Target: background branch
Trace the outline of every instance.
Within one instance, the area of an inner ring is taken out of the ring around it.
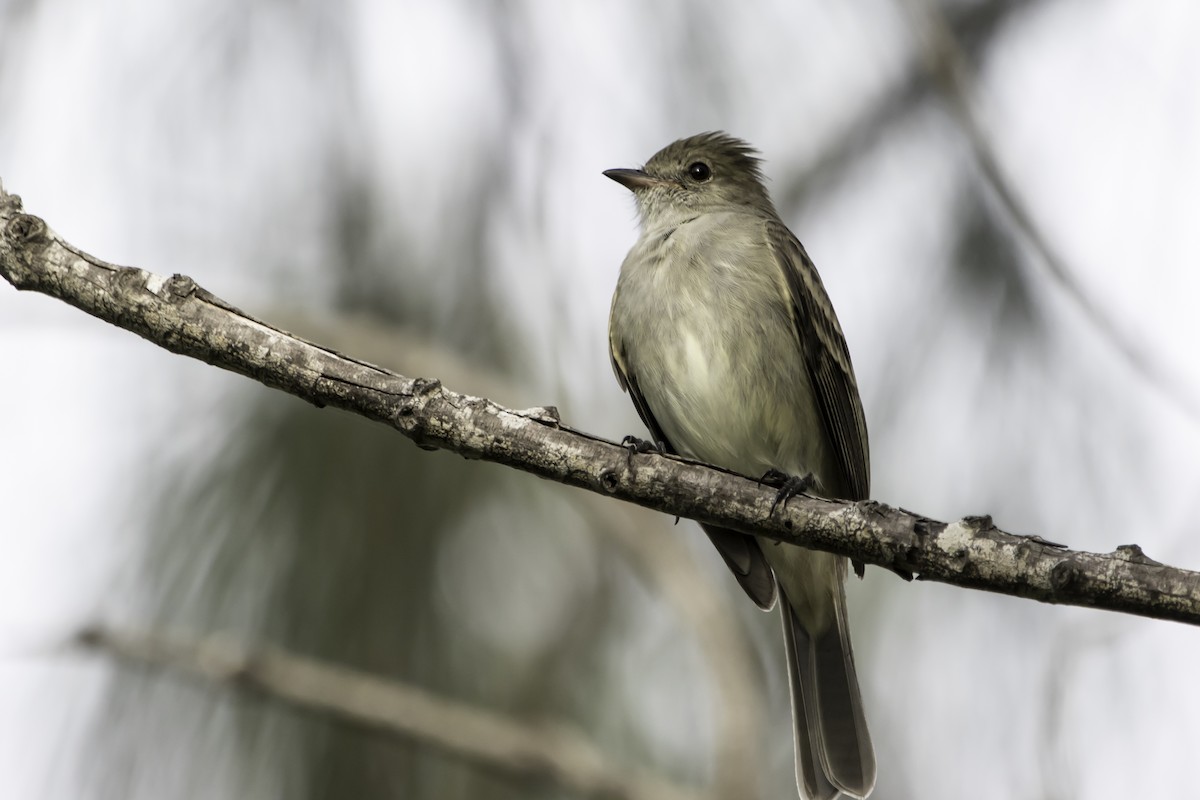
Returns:
[[[304,709],[319,712],[348,723],[440,750],[484,768],[524,780],[550,781],[580,796],[620,800],[702,800],[703,795],[685,790],[635,769],[608,764],[602,754],[576,731],[560,724],[521,724],[509,718],[439,697],[417,688],[265,646],[246,647],[223,635],[196,638],[160,632],[142,632],[97,626],[80,634],[79,642],[129,662],[180,671],[218,684],[250,688]]]
[[[970,518],[947,524],[872,502],[849,503],[797,497],[782,512],[769,515],[774,492],[744,477],[682,459],[652,455],[633,456],[614,443],[561,426],[554,409],[511,410],[481,398],[457,394],[434,380],[405,377],[304,341],[241,312],[179,274],[169,278],[134,268],[118,267],[91,257],[61,240],[39,218],[21,213],[20,200],[0,190],[0,271],[15,288],[46,293],[168,349],[247,376],[321,406],[332,405],[393,426],[422,447],[449,449],[465,457],[499,462],[557,481],[680,516],[848,556],[921,578],[1051,602],[1093,607],[1200,624],[1200,574],[1155,563],[1131,545],[1106,555],[1067,550],[1037,537],[1015,536],[996,529],[989,518]]]

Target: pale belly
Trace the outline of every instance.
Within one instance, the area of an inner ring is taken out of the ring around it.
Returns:
[[[757,477],[773,467],[795,475],[813,474],[819,485],[825,452],[817,413],[806,384],[799,381],[800,364],[778,365],[776,371],[764,371],[762,361],[772,353],[748,343],[740,348],[717,347],[713,334],[681,326],[665,352],[673,353],[660,366],[664,373],[653,389],[643,386],[643,391],[667,438],[681,454]],[[832,594],[840,590],[840,577],[845,571],[844,559],[833,555],[780,544],[772,540],[760,539],[760,546],[797,613],[810,631],[820,630],[831,621]]]
[[[656,354],[639,361],[639,383],[649,405],[670,443],[682,454],[756,477],[773,468],[793,474],[812,473],[819,479],[824,467],[824,450],[819,417],[793,333],[782,325],[755,329],[751,337],[709,318],[706,324],[681,324],[655,332],[660,338]]]

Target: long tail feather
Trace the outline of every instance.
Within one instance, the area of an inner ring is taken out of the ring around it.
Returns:
[[[797,778],[803,795],[814,800],[832,800],[841,794],[864,799],[874,787],[876,774],[875,760],[863,709],[846,622],[844,593],[838,590],[835,613],[836,621],[814,635],[805,629],[786,597],[780,594],[794,714]]]

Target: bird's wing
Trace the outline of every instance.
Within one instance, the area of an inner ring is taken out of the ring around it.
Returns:
[[[610,357],[613,368],[620,387],[630,395],[639,416],[649,431],[654,442],[660,444],[670,453],[676,452],[667,439],[664,432],[655,419],[637,383],[636,377],[631,373],[626,365],[623,348],[618,341],[610,336]]]
[[[766,228],[768,242],[776,255],[802,353],[828,440],[833,446],[841,475],[840,485],[826,487],[840,499],[860,500],[868,498],[870,490],[870,472],[867,427],[848,349],[834,310],[815,267],[799,241],[783,223],[777,220],[768,220]]]
[[[701,525],[739,583],[749,596],[760,608],[769,609],[774,605],[776,597],[776,583],[774,575],[756,539],[752,536],[733,530],[707,525]],[[676,452],[655,418],[637,383],[637,378],[628,367],[623,346],[616,338],[610,336],[610,359],[619,384],[630,395],[638,414],[656,442],[660,443],[668,453]]]

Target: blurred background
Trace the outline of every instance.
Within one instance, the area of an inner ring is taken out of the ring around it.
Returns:
[[[761,149],[777,207],[820,267],[853,353],[871,432],[874,498],[942,519],[990,512],[1000,527],[1102,552],[1133,541],[1164,562],[1199,568],[1200,370],[1194,355],[1200,282],[1200,7],[1189,0],[954,0],[938,6],[901,0],[720,2],[408,2],[0,0],[0,180],[68,241],[108,261],[189,276],[238,307],[345,352],[515,407],[557,404],[567,424],[615,439],[642,428],[611,374],[605,343],[609,294],[637,228],[631,197],[599,172],[639,164],[672,139],[723,128]],[[791,733],[777,617],[754,609],[696,528],[504,469],[418,448],[386,429],[169,354],[53,300],[0,286],[0,798],[560,798],[554,786],[513,783],[416,744],[387,741],[265,700],[65,647],[88,621],[233,635],[376,673],[522,721],[570,724],[613,760],[725,798],[794,798]],[[849,587],[855,644],[880,767],[876,798],[1110,798],[1189,795],[1200,738],[1200,636],[1182,626],[900,580],[876,567]],[[950,30],[973,81],[956,85],[930,31]]]

